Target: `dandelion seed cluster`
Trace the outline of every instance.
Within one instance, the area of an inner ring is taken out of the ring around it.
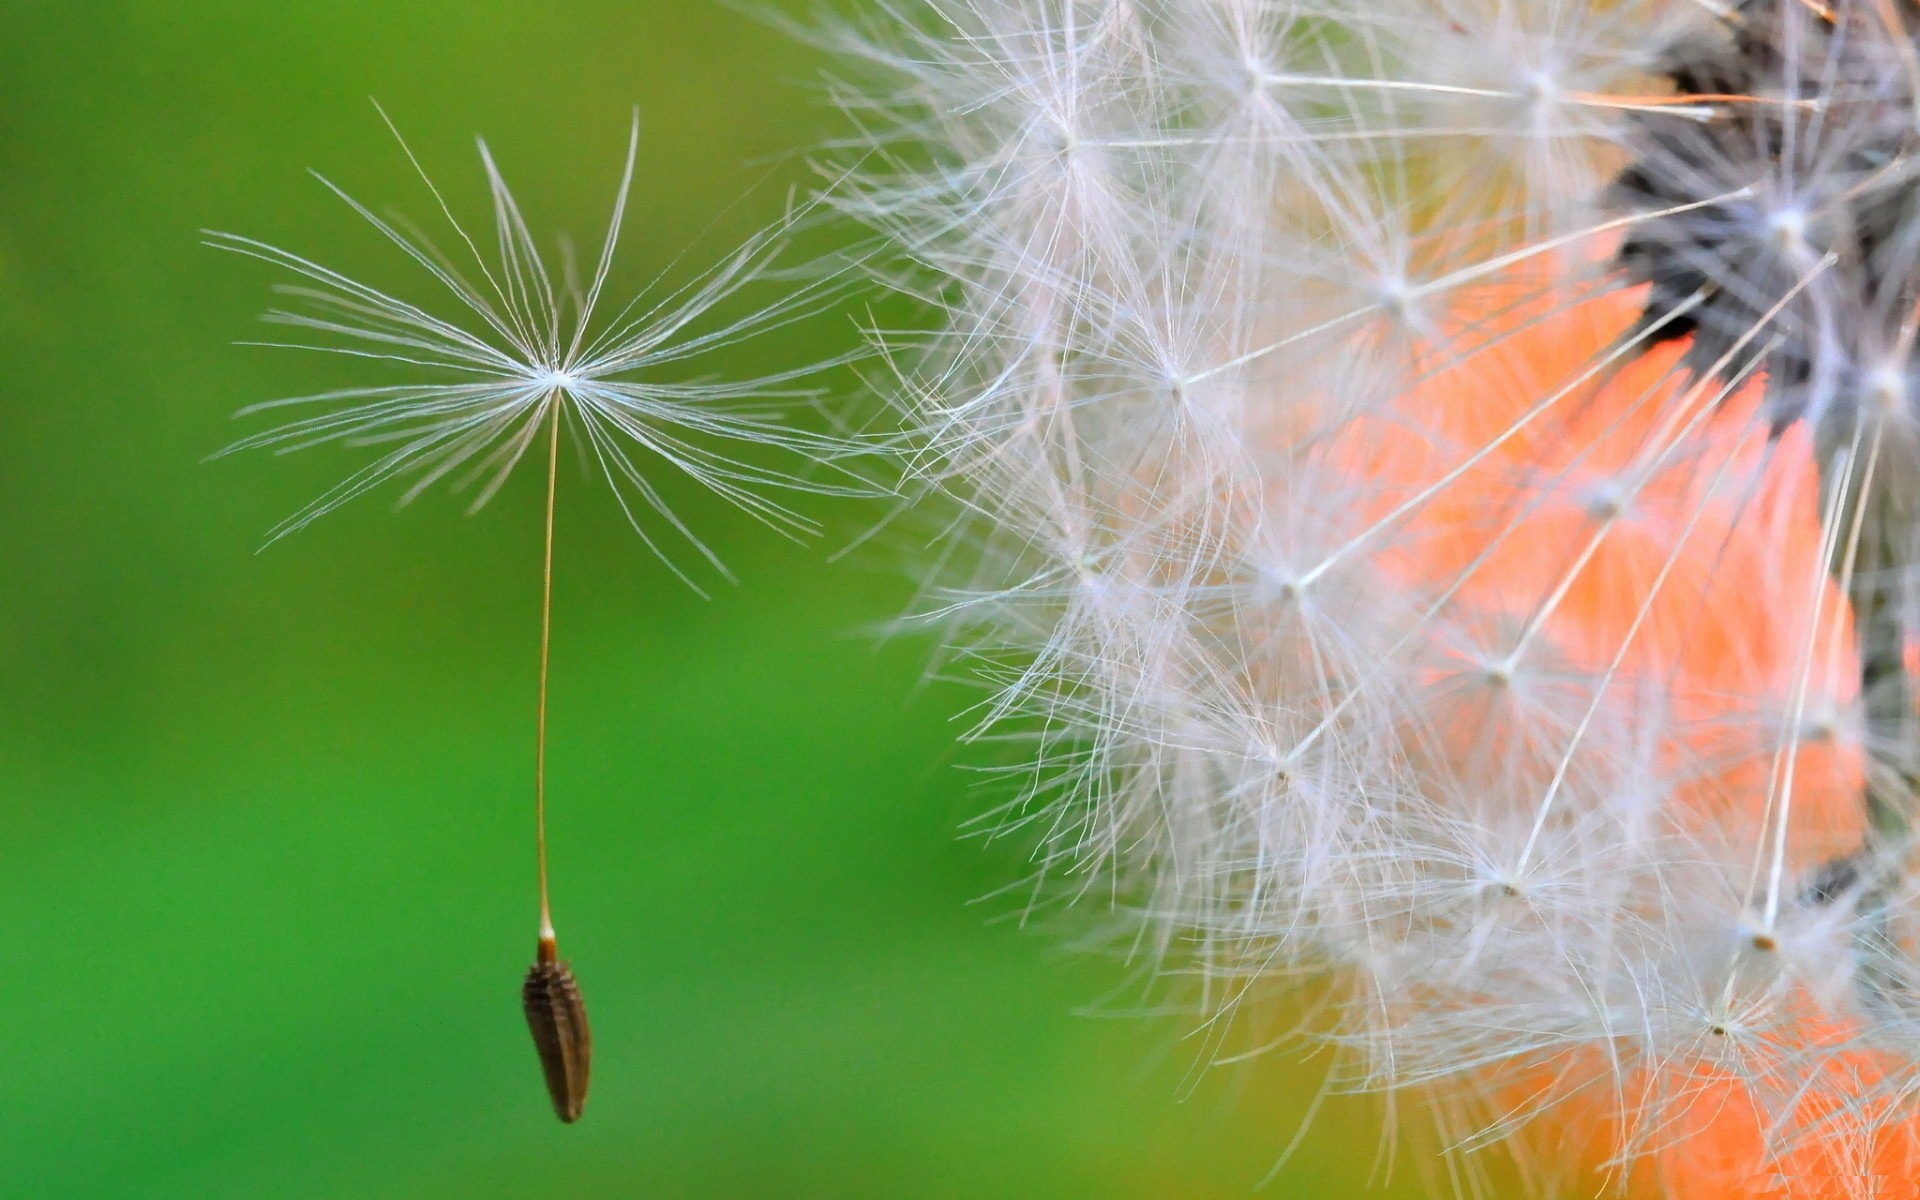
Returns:
[[[1911,954],[1920,898],[1909,864],[1914,787],[1915,353],[1920,316],[1920,61],[1910,0],[921,0],[886,8],[840,44],[871,81],[847,99],[862,131],[836,199],[896,251],[894,281],[941,314],[931,338],[885,335],[906,428],[901,456],[917,483],[958,503],[949,569],[928,606],[994,691],[980,736],[1027,738],[1016,794],[992,819],[1034,839],[1039,900],[1099,893],[1167,970],[1192,970],[1222,1016],[1272,978],[1333,980],[1344,1085],[1436,1089],[1443,1130],[1460,1145],[1561,1130],[1625,1184],[1671,1195],[1879,1195],[1920,1168],[1920,977]]]

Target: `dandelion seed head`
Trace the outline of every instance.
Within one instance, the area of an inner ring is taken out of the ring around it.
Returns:
[[[1033,906],[1087,900],[1114,912],[1121,944],[1199,991],[1212,1053],[1271,982],[1315,981],[1337,1087],[1423,1090],[1455,1147],[1541,1145],[1540,1190],[1567,1159],[1611,1171],[1621,1187],[1705,1197],[1750,1180],[1856,1179],[1911,1177],[1919,1156],[1913,795],[1920,789],[1920,450],[1912,397],[1920,314],[1919,17],[1905,0],[1750,0],[1723,6],[1602,0],[920,0],[891,6],[842,48],[872,69],[872,91],[850,96],[859,162],[829,199],[898,252],[889,279],[934,305],[937,333],[897,348],[902,464],[932,503],[955,515],[928,609],[989,689],[978,736],[1007,754],[1009,793],[982,824],[1034,846]]]

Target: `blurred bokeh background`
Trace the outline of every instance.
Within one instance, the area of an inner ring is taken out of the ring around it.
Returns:
[[[806,502],[828,536],[801,548],[669,480],[666,489],[741,578],[703,601],[648,559],[602,490],[563,477],[553,670],[552,845],[559,924],[595,1020],[595,1086],[585,1121],[568,1129],[551,1118],[516,1002],[535,927],[529,812],[540,479],[527,471],[476,519],[442,495],[398,513],[372,498],[257,556],[263,532],[347,471],[348,452],[200,461],[236,435],[234,408],[363,376],[313,357],[246,347],[275,273],[199,245],[200,227],[237,230],[420,292],[391,249],[304,172],[317,167],[361,197],[426,219],[429,205],[367,99],[378,97],[467,214],[482,218],[471,134],[486,133],[537,229],[599,238],[633,105],[644,118],[642,165],[615,284],[637,287],[691,244],[699,262],[778,216],[805,150],[840,132],[813,50],[715,0],[415,0],[396,6],[248,0],[81,0],[0,8],[0,945],[0,1196],[28,1198],[943,1197],[1236,1197],[1253,1195],[1311,1103],[1320,1071],[1285,1059],[1198,1074],[1186,1017],[1088,1017],[1128,974],[1009,919],[1018,898],[971,903],[1020,875],[1020,850],[961,839],[960,825],[984,805],[952,745],[972,693],[922,681],[929,645],[872,634],[912,596],[912,544],[899,536],[829,559],[885,510],[853,502]],[[1366,1185],[1378,1141],[1373,1105],[1334,1103],[1264,1195],[1346,1195]],[[845,349],[855,314],[843,312],[740,351],[742,375]],[[1422,1190],[1404,1162],[1381,1196]]]

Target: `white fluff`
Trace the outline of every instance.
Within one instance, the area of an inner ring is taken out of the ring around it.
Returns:
[[[941,329],[927,342],[881,340],[898,366],[908,472],[963,513],[929,608],[995,692],[978,735],[1024,730],[1018,792],[991,819],[1034,839],[1042,897],[1093,893],[1134,919],[1163,967],[1205,978],[1209,1004],[1231,1007],[1267,979],[1318,974],[1339,982],[1345,1082],[1479,1097],[1480,1130],[1444,1123],[1462,1145],[1505,1136],[1534,1114],[1571,1105],[1620,1122],[1619,1162],[1671,1149],[1736,1088],[1779,1164],[1815,1145],[1860,1164],[1894,1135],[1916,1074],[1914,970],[1902,937],[1918,896],[1897,865],[1907,841],[1863,834],[1858,766],[1883,783],[1913,761],[1902,716],[1869,713],[1856,640],[1869,575],[1893,609],[1910,614],[1914,289],[1868,292],[1862,260],[1904,287],[1920,254],[1920,215],[1870,246],[1857,218],[1863,195],[1905,204],[1919,75],[1910,32],[1887,4],[1657,0],[917,0],[888,4],[836,43],[868,82],[845,98],[862,129],[836,202],[897,250],[895,281],[938,306]],[[1676,97],[1664,78],[1676,46],[1727,47],[1758,27],[1785,59],[1766,95]],[[1631,328],[1630,276],[1608,257],[1637,236],[1708,281]],[[1578,411],[1672,333],[1698,326],[1695,349],[1590,429]],[[1541,324],[1591,344],[1555,368],[1511,350]],[[1614,181],[1636,159],[1672,196],[1624,203]],[[1712,669],[1677,666],[1737,614]],[[1750,144],[1767,120],[1790,131],[1777,154]],[[1811,383],[1784,378],[1789,350],[1813,358]],[[1502,420],[1475,429],[1477,399]]]
[[[583,281],[565,243],[559,271],[548,266],[487,146],[478,144],[492,202],[493,256],[457,220],[404,141],[400,143],[454,240],[451,256],[401,218],[383,218],[323,178],[322,182],[429,276],[434,292],[454,301],[454,316],[379,290],[289,251],[237,234],[209,232],[207,244],[283,267],[304,281],[277,289],[301,307],[273,310],[264,318],[308,337],[290,347],[374,361],[406,381],[271,401],[244,409],[241,416],[293,407],[320,411],[238,441],[221,453],[264,447],[283,453],[329,443],[386,448],[373,461],[273,529],[270,541],[302,528],[340,505],[393,480],[408,480],[401,505],[446,479],[475,490],[474,510],[492,499],[556,407],[609,485],[636,531],[675,573],[692,584],[662,543],[682,541],[724,576],[726,567],[668,507],[656,484],[659,469],[680,472],[779,530],[805,532],[810,522],[764,494],[775,489],[854,494],[867,490],[837,465],[807,476],[736,460],[723,449],[729,443],[756,443],[804,463],[840,464],[854,448],[843,439],[791,429],[778,418],[820,364],[744,381],[713,377],[712,364],[737,343],[817,311],[844,281],[825,279],[745,315],[717,321],[712,314],[763,273],[783,249],[777,236],[761,234],[688,283],[640,292],[606,317],[603,305],[637,162],[639,127],[636,113],[607,232],[590,278]]]

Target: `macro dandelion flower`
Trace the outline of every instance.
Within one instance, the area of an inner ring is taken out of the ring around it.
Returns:
[[[355,280],[296,254],[238,234],[209,233],[208,244],[283,267],[301,280],[278,289],[299,307],[272,310],[266,318],[308,340],[268,343],[358,358],[396,369],[407,379],[256,404],[240,415],[291,408],[312,413],[239,441],[222,453],[258,448],[287,452],[330,443],[375,448],[375,459],[273,529],[269,541],[294,532],[357,496],[392,482],[402,483],[401,505],[443,481],[474,492],[473,511],[487,503],[536,444],[545,441],[546,492],[535,776],[535,803],[540,915],[536,960],[523,986],[523,1001],[557,1115],[571,1123],[584,1105],[590,1054],[585,1009],[570,969],[560,961],[550,912],[544,830],[547,703],[555,516],[561,441],[570,436],[605,479],[637,533],[668,567],[694,586],[667,548],[679,541],[724,577],[725,565],[670,509],[656,481],[661,471],[680,473],[790,535],[810,530],[809,522],[765,494],[772,489],[849,493],[863,490],[842,467],[848,443],[783,424],[783,407],[812,394],[800,384],[821,366],[730,381],[708,369],[740,342],[814,313],[836,290],[832,278],[819,281],[744,315],[715,321],[712,314],[765,272],[782,250],[776,235],[757,236],[689,284],[643,291],[606,317],[604,303],[637,162],[639,125],[636,113],[608,229],[590,277],[584,280],[565,245],[556,271],[544,258],[484,141],[478,147],[492,204],[492,257],[458,220],[403,140],[399,142],[447,225],[452,254],[396,218],[384,218],[323,179],[324,183],[419,268],[455,307],[451,317]],[[727,453],[729,444],[764,447],[813,468],[808,476],[738,459]]]
[[[931,335],[878,334],[897,371],[901,463],[935,506],[958,515],[926,608],[993,691],[978,737],[1026,740],[991,828],[1032,839],[1035,904],[1098,894],[1131,951],[1199,981],[1211,1029],[1222,1029],[1274,980],[1311,976],[1331,1001],[1336,1086],[1429,1093],[1437,1126],[1456,1149],[1504,1145],[1545,1192],[1577,1161],[1637,1195],[1891,1196],[1920,1176],[1920,879],[1914,842],[1920,543],[1920,8],[1898,0],[905,0],[832,37],[869,83],[844,97],[858,128],[829,197],[894,251],[888,280],[937,306]]]

